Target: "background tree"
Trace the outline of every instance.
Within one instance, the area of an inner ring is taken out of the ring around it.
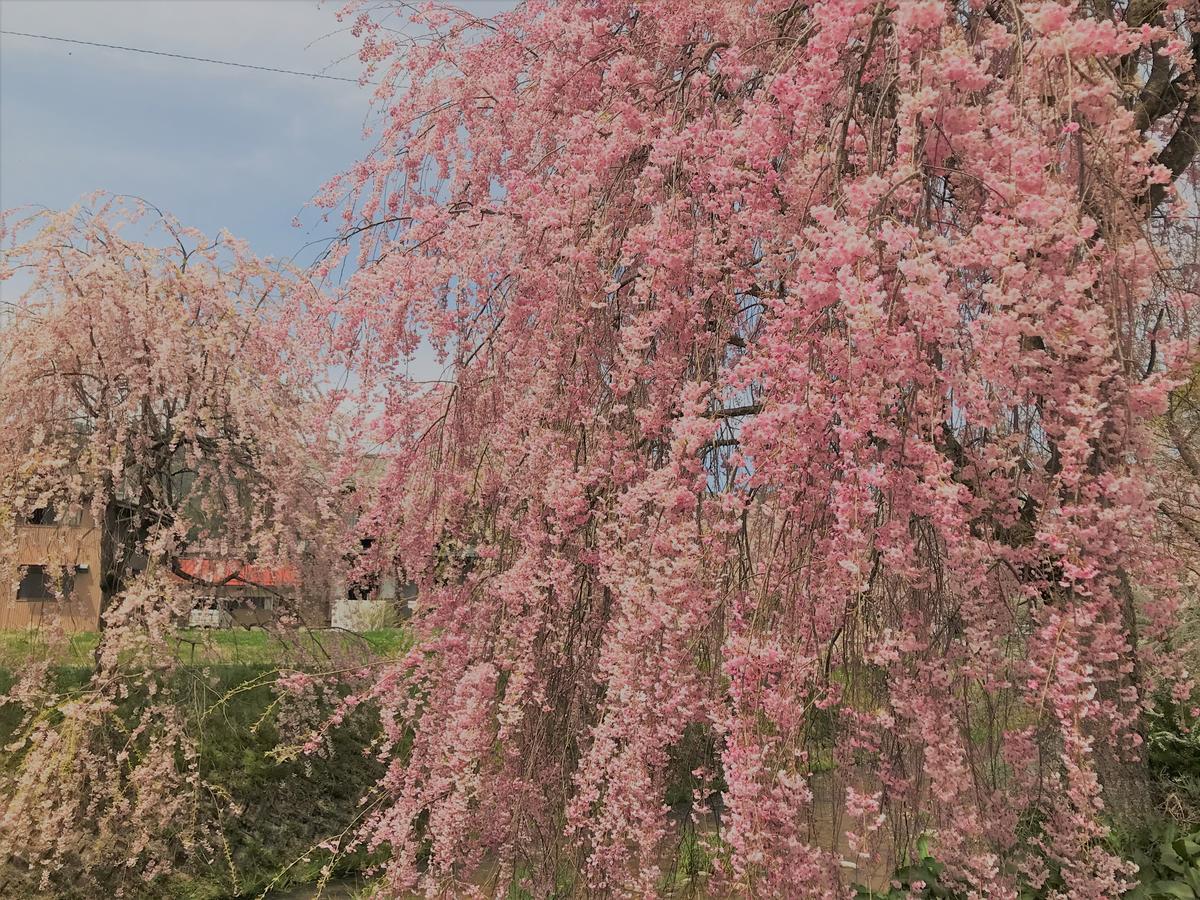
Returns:
[[[25,288],[0,336],[0,466],[1,504],[12,511],[10,526],[43,509],[89,509],[96,523],[108,523],[109,545],[102,581],[106,598],[118,595],[131,571],[151,555],[168,567],[186,548],[200,546],[218,556],[265,562],[294,561],[318,548],[332,518],[325,487],[333,445],[329,403],[315,388],[325,373],[311,344],[317,333],[302,324],[316,294],[295,272],[252,256],[244,245],[226,234],[213,241],[139,201],[99,195],[87,206],[61,213],[9,214],[4,224],[12,245],[3,251],[4,272]]]
[[[305,319],[317,294],[297,273],[254,257],[228,234],[210,240],[139,201],[98,195],[90,204],[62,213],[6,214],[1,276],[23,288],[8,325],[0,331],[0,510],[5,511],[0,547],[3,581],[15,582],[15,528],[38,510],[85,510],[107,530],[102,631],[92,669],[79,685],[44,659],[34,656],[0,697],[8,743],[0,767],[0,895],[90,897],[113,893],[166,897],[165,877],[198,860],[224,860],[236,886],[238,874],[222,827],[238,813],[236,800],[210,783],[200,761],[209,703],[217,703],[215,675],[185,669],[174,635],[195,601],[180,579],[179,555],[189,550],[260,565],[295,565],[307,571],[336,568],[342,523],[329,488],[337,404],[318,390],[324,371],[317,330]]]
[[[1190,285],[1173,277],[1172,251],[1195,224],[1173,186],[1195,159],[1197,11],[1195,3],[696,2],[531,3],[491,21],[438,7],[417,16],[430,35],[408,43],[385,26],[392,4],[352,6],[383,122],[377,152],[327,189],[323,202],[344,208],[347,240],[325,265],[357,248],[362,265],[339,306],[343,345],[353,346],[365,391],[385,409],[363,440],[394,455],[376,511],[402,560],[431,559],[448,533],[479,552],[461,585],[423,576],[418,649],[377,684],[397,759],[384,785],[393,802],[370,820],[365,837],[392,846],[392,889],[459,890],[487,857],[501,860],[494,884],[644,894],[660,890],[671,751],[698,730],[714,755],[695,759],[696,816],[719,794],[718,868],[735,890],[765,896],[837,896],[846,856],[866,869],[897,859],[928,833],[949,881],[1000,897],[1029,886],[1055,896],[1117,896],[1131,871],[1102,841],[1141,765],[1141,713],[1171,661],[1162,651],[1178,605],[1177,561],[1158,540],[1150,428],[1191,351]],[[404,362],[426,338],[448,363],[447,383],[414,384]]]

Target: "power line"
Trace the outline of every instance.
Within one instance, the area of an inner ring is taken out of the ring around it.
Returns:
[[[359,84],[359,79],[248,64],[161,51],[66,38],[48,35],[5,30],[0,29],[0,34],[16,36],[129,52],[233,67],[317,79],[331,80]]]

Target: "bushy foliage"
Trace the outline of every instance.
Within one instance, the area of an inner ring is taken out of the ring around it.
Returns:
[[[346,849],[367,796],[384,769],[369,751],[379,723],[371,707],[360,707],[328,735],[321,754],[300,757],[294,747],[310,739],[311,731],[286,710],[290,695],[276,685],[284,646],[260,648],[259,661],[239,664],[201,660],[122,679],[121,699],[112,705],[87,700],[94,684],[92,667],[52,667],[35,717],[24,717],[14,702],[0,707],[0,738],[7,744],[2,777],[17,793],[6,793],[6,815],[0,822],[6,850],[0,865],[0,892],[3,896],[78,898],[113,895],[213,900],[324,880],[339,872],[364,870],[374,860]],[[308,698],[306,712],[317,726],[337,711],[340,695],[333,677],[326,698]],[[12,674],[0,671],[0,688],[11,689]],[[175,655],[162,646],[156,655],[169,660]],[[159,761],[154,771],[144,769],[148,760]]]

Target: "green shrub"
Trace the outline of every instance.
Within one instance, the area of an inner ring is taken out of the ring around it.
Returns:
[[[159,688],[154,703],[168,699],[184,712],[195,737],[204,796],[193,824],[207,836],[166,880],[127,896],[182,898],[192,900],[257,896],[269,888],[277,890],[365,869],[376,862],[361,851],[335,854],[319,846],[329,840],[344,847],[364,812],[360,802],[383,775],[383,765],[368,752],[379,731],[378,714],[370,704],[359,705],[329,735],[320,753],[310,756],[278,752],[283,744],[295,742],[294,723],[290,733],[280,734],[281,704],[272,684],[279,665],[279,646],[256,634],[203,635],[204,664],[182,666]],[[51,667],[52,685],[62,702],[88,685],[93,667],[61,664]],[[374,658],[402,651],[408,636],[387,630],[368,637],[348,636]],[[133,679],[129,695],[118,707],[110,727],[123,735],[149,699]],[[11,743],[25,713],[16,703],[0,704],[0,747]],[[321,721],[347,689],[334,687],[308,703],[306,721]],[[0,755],[0,778],[18,769],[24,753],[18,749]],[[0,666],[0,700],[12,686],[14,674]],[[240,657],[248,662],[210,662],[213,657],[224,660]],[[21,645],[17,649],[31,653],[37,648]],[[7,881],[0,862],[0,885]],[[4,645],[11,653],[18,640]],[[53,706],[40,715],[56,715]],[[69,896],[55,887],[54,896]]]
[[[854,885],[856,900],[907,900],[911,898],[945,898],[949,900],[958,900],[960,895],[952,888],[943,882],[944,865],[936,860],[929,852],[929,842],[927,836],[923,835],[917,841],[915,859],[897,868],[890,881],[888,889],[884,891],[875,891],[864,885]]]
[[[1147,831],[1140,846],[1134,848],[1127,856],[1138,865],[1139,885],[1125,895],[1128,900],[1200,900],[1200,827],[1187,833],[1172,822],[1158,824]]]

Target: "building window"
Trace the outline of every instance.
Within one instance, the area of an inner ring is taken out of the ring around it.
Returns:
[[[348,599],[355,602],[374,600],[378,598],[379,582],[378,577],[372,574],[367,574],[362,576],[348,586]]]
[[[47,525],[54,524],[56,520],[56,510],[51,506],[35,508],[28,518],[28,523],[35,525]]]
[[[33,510],[27,517],[27,524],[36,525],[59,525],[78,526],[81,521],[81,510],[62,512],[50,504]]]
[[[73,578],[64,571],[61,578],[61,584],[56,585],[52,575],[44,565],[31,565],[26,567],[18,588],[17,599],[27,601],[50,600],[57,599],[54,588],[61,587],[61,595],[66,595],[71,591]]]

